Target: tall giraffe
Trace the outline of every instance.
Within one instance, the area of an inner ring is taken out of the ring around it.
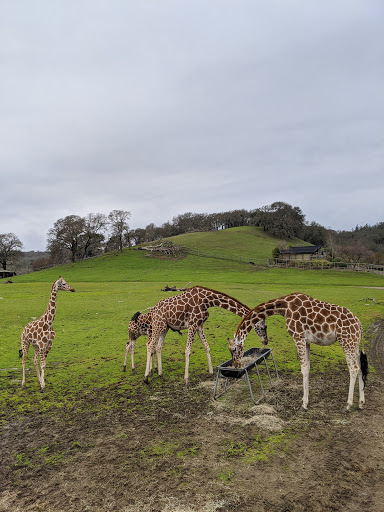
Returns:
[[[151,357],[156,351],[158,362],[158,374],[162,376],[162,368],[161,353],[164,340],[169,328],[176,331],[188,328],[188,333],[185,354],[185,381],[188,386],[189,379],[189,358],[194,337],[197,332],[206,352],[209,370],[209,374],[213,374],[210,352],[210,348],[205,336],[203,325],[209,316],[208,308],[213,307],[223,308],[243,317],[250,312],[250,308],[231,297],[223,293],[200,286],[195,286],[178,295],[161,300],[152,309],[152,331],[147,346],[147,361],[144,381],[148,384],[148,377],[151,367]],[[255,329],[259,335],[259,326],[255,325]]]
[[[33,359],[41,391],[45,390],[44,372],[46,364],[46,359],[54,341],[55,333],[53,330],[53,323],[56,311],[56,300],[58,291],[67,291],[76,292],[61,276],[53,283],[48,306],[44,314],[38,319],[31,322],[26,325],[21,335],[21,348],[19,351],[19,357],[22,357],[23,374],[22,381],[22,387],[25,388],[25,371],[28,352],[31,343],[34,350],[34,355]],[[41,374],[39,371],[39,356],[40,358],[40,364]]]
[[[303,407],[306,411],[308,406],[309,390],[310,349],[310,343],[325,346],[329,346],[338,340],[345,355],[350,375],[349,393],[347,403],[347,411],[352,406],[354,389],[357,376],[359,376],[359,405],[360,409],[365,402],[364,393],[364,386],[368,371],[368,365],[367,358],[364,352],[359,352],[359,344],[362,337],[362,326],[359,320],[351,311],[344,307],[323,302],[301,293],[293,293],[264,303],[256,307],[242,320],[238,326],[233,339],[229,339],[229,349],[232,355],[234,366],[239,367],[244,348],[244,344],[246,337],[255,323],[260,322],[265,323],[265,319],[272,315],[279,315],[286,318],[286,327],[289,334],[294,340],[300,360],[303,379]],[[261,338],[264,345],[268,343],[265,326],[265,336]]]

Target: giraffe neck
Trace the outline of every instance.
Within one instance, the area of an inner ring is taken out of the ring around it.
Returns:
[[[253,309],[243,320],[238,327],[235,335],[240,337],[241,339],[245,339],[246,337],[257,322],[264,320],[268,317],[273,315],[277,315],[287,317],[289,309],[289,305],[287,301],[283,298],[281,299],[273,300],[260,305]]]
[[[57,287],[57,282],[55,282],[52,286],[49,303],[47,308],[43,316],[44,319],[47,324],[52,327],[53,322],[55,317],[56,309]]]
[[[209,289],[201,288],[205,296],[207,308],[212,307],[218,307],[229,311],[241,317],[246,316],[250,311],[249,307],[241,303],[232,297],[220,292],[215,291]]]

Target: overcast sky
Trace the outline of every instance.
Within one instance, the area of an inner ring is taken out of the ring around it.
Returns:
[[[0,0],[0,144],[1,200],[0,233],[14,232],[24,244],[24,250],[45,250],[48,231],[57,220],[68,215],[106,214],[115,209],[131,211],[130,228],[160,225],[185,212],[212,213],[242,208],[251,210],[280,200],[301,208],[307,219],[337,230],[384,221],[384,1],[378,0]]]

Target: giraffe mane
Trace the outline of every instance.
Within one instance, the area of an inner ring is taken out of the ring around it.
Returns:
[[[242,306],[248,309],[251,309],[247,305],[241,302],[237,299],[223,292],[218,291],[204,286],[197,285],[186,290],[191,290],[194,288],[198,288],[202,289],[215,293],[219,294],[226,297],[227,298],[231,299]]]
[[[139,310],[138,312],[137,312],[132,316],[131,321],[136,322],[137,322],[137,320],[141,313]]]

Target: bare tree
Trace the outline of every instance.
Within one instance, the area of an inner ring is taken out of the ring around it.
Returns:
[[[21,255],[21,249],[23,245],[17,236],[13,233],[7,233],[5,234],[0,234],[0,263],[5,271],[7,268],[7,264],[14,263],[18,260]]]
[[[47,249],[55,259],[65,261],[67,254],[69,254],[72,262],[74,262],[79,258],[82,239],[85,232],[85,222],[83,218],[75,215],[70,215],[55,222],[54,227],[48,231],[47,244]]]
[[[102,214],[98,213],[95,214],[91,213],[84,217],[84,232],[82,236],[81,245],[82,254],[83,258],[97,255],[102,251],[101,247],[105,239],[104,234],[108,221],[106,216]]]
[[[130,211],[117,210],[113,210],[108,216],[110,227],[111,225],[111,234],[110,241],[114,241],[116,248],[121,252],[124,246],[124,242],[129,232],[129,226],[127,222],[131,215]]]

